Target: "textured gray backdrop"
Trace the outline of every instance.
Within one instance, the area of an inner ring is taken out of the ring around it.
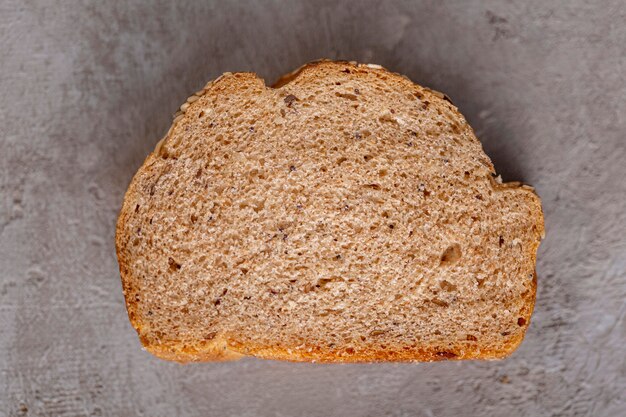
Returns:
[[[0,416],[448,416],[625,416],[626,409],[626,1],[508,1],[317,1],[59,2],[3,0],[0,7]],[[248,359],[233,363],[179,365],[160,361],[143,352],[126,316],[114,250],[114,226],[125,188],[143,159],[169,127],[172,114],[187,96],[224,71],[256,71],[269,82],[303,63],[322,56],[378,63],[450,95],[472,124],[505,180],[521,179],[535,186],[543,200],[548,234],[539,251],[539,289],[535,315],[525,342],[513,356],[502,362],[347,365],[294,364]]]

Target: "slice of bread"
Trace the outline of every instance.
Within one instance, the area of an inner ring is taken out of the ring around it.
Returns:
[[[428,361],[444,359],[501,358],[511,353],[520,343],[530,322],[536,292],[535,257],[544,229],[540,200],[530,187],[515,183],[502,184],[468,123],[446,97],[375,65],[324,61],[307,65],[285,77],[272,89],[253,73],[226,73],[186,100],[166,136],[136,174],[126,194],[117,227],[117,252],[129,317],[147,350],[162,358],[180,361],[222,360],[248,355],[271,359],[336,362],[377,361]]]

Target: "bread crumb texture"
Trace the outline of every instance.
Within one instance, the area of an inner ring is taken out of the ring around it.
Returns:
[[[420,86],[383,68],[346,62],[323,61],[310,64],[285,77],[272,89],[253,73],[227,73],[186,100],[167,135],[135,175],[125,197],[117,227],[116,245],[129,317],[146,349],[160,357],[180,361],[223,360],[248,355],[273,359],[332,362],[386,361],[427,361],[445,359],[498,358],[508,355],[519,345],[530,322],[536,292],[535,257],[544,229],[540,200],[530,187],[497,181],[493,165],[463,117],[444,95]]]

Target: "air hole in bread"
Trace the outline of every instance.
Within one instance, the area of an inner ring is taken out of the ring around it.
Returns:
[[[436,297],[431,299],[431,302],[441,307],[448,307],[449,305],[449,303]]]
[[[461,248],[459,244],[453,244],[446,249],[441,256],[441,260],[440,265],[445,266],[453,265],[461,259],[462,255]]]
[[[341,281],[341,278],[336,276],[331,276],[333,277],[324,278],[320,278],[317,282],[315,286],[317,288],[323,289],[327,287],[330,284],[336,282]]]
[[[398,120],[390,112],[388,113],[384,113],[383,115],[379,116],[378,120],[383,123],[392,123],[397,124],[398,122]]]
[[[338,97],[354,101],[357,100],[357,96],[355,94],[347,93],[343,93],[337,92],[334,94]]]
[[[180,270],[182,267],[182,265],[172,258],[170,256],[168,259],[168,263],[170,272],[172,272]]]
[[[452,292],[457,290],[457,286],[453,284],[446,280],[442,280],[444,281],[441,281],[439,285],[440,285],[441,289],[448,292]]]

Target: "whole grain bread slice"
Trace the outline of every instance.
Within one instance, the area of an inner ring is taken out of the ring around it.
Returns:
[[[247,355],[275,359],[338,362],[373,361],[417,361],[505,357],[519,345],[530,322],[536,292],[535,257],[544,229],[540,200],[530,187],[515,183],[502,183],[467,122],[447,97],[375,65],[324,61],[309,64],[284,77],[271,89],[253,73],[226,73],[187,100],[175,117],[172,127],[136,174],[127,191],[117,225],[116,247],[129,317],[146,349],[161,358],[179,361],[223,360]]]

